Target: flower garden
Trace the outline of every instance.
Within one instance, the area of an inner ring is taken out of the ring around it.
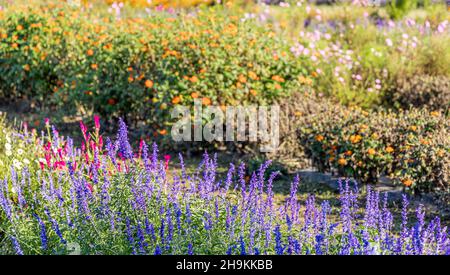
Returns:
[[[0,254],[72,254],[75,245],[78,254],[255,255],[293,254],[298,255],[449,255],[450,241],[447,227],[450,223],[450,31],[448,6],[440,1],[393,1],[381,6],[372,6],[364,1],[321,5],[299,1],[258,1],[147,1],[49,1],[0,2]],[[275,106],[280,106],[280,146],[275,152],[257,152],[258,142],[175,142],[170,134],[175,121],[170,115],[175,106],[192,106],[198,99],[202,106]],[[300,175],[309,169],[333,178],[336,188],[332,189],[319,181],[306,182]],[[401,194],[396,200],[379,188],[384,182]]]

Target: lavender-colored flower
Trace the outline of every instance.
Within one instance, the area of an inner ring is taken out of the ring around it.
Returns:
[[[41,249],[42,248],[43,251],[46,251],[48,247],[48,240],[46,231],[46,227],[45,224],[37,214],[33,214],[33,216],[37,219],[40,229]]]
[[[16,237],[12,236],[10,236],[11,241],[13,245],[15,251],[17,255],[24,255],[24,254]]]
[[[128,135],[127,127],[125,123],[121,117],[119,120],[119,130],[117,138],[117,141],[119,153],[123,158],[128,159],[133,159],[133,153],[132,148],[129,142]]]

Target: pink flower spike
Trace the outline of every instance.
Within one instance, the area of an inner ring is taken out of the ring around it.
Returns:
[[[87,133],[87,128],[84,124],[83,121],[80,121],[80,127],[83,134],[84,139],[87,140],[86,131]]]
[[[100,119],[98,115],[94,115],[94,119],[95,127],[98,131],[100,128]]]
[[[49,126],[50,125],[50,121],[49,118],[45,118],[44,121],[46,126]]]
[[[171,158],[171,156],[169,155],[164,155],[165,163],[165,170],[169,169],[168,168],[169,162]]]

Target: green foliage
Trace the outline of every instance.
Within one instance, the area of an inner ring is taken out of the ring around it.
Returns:
[[[389,15],[394,19],[399,19],[406,15],[408,12],[417,7],[417,0],[391,0],[387,8]]]
[[[355,108],[343,108],[329,102],[323,102],[313,114],[306,114],[297,127],[300,143],[322,171],[336,170],[341,176],[352,176],[368,183],[376,183],[380,176],[386,175],[392,178],[397,183],[406,185],[416,191],[425,192],[436,190],[448,193],[450,150],[448,117],[439,112],[420,111],[414,110],[392,112],[388,111],[368,112]]]

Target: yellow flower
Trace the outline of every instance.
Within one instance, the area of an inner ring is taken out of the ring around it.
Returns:
[[[376,150],[372,148],[369,148],[367,151],[368,154],[370,155],[374,155],[376,152]]]
[[[343,158],[341,158],[338,160],[338,164],[342,166],[345,166],[347,164],[347,160]]]
[[[390,146],[386,147],[385,151],[388,153],[392,153],[394,150],[394,148]]]

